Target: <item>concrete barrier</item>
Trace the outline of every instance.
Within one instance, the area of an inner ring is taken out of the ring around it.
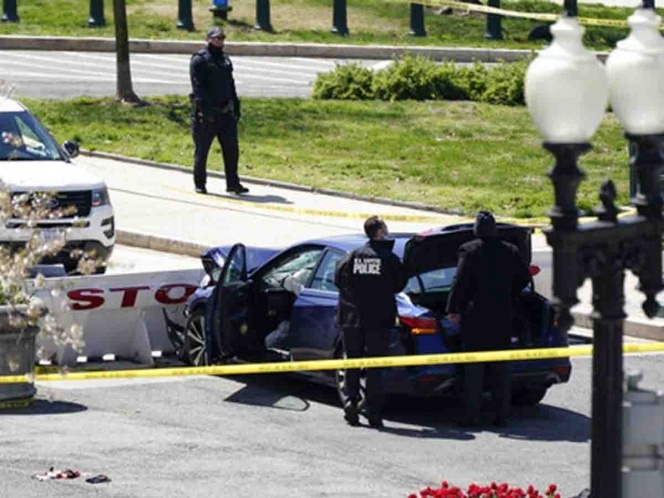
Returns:
[[[204,273],[202,268],[193,270],[181,270],[101,276],[101,275],[47,279],[45,287],[35,291],[35,295],[44,300],[50,312],[61,326],[66,327],[76,324],[82,326],[85,345],[80,353],[69,346],[58,345],[51,338],[37,337],[37,347],[42,349],[44,356],[57,365],[76,365],[79,355],[89,358],[101,358],[107,355],[114,355],[115,359],[132,361],[142,365],[150,366],[154,365],[153,352],[166,354],[174,352],[174,347],[169,339],[164,312],[176,323],[184,325],[183,311],[187,298],[194,292]]]

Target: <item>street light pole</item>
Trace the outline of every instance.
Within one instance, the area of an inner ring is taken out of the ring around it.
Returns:
[[[555,164],[549,173],[554,187],[555,203],[549,214],[552,226],[544,232],[553,250],[553,303],[557,311],[559,329],[565,335],[574,322],[569,309],[578,303],[577,290],[586,278],[592,278],[593,355],[591,457],[591,497],[596,498],[620,498],[622,494],[622,413],[623,379],[624,270],[629,269],[639,277],[641,290],[647,296],[642,308],[648,317],[655,316],[658,307],[655,297],[662,288],[662,199],[658,181],[664,164],[662,152],[664,128],[664,97],[659,86],[664,76],[664,41],[658,31],[659,19],[652,6],[640,9],[628,20],[633,32],[608,57],[606,70],[582,44],[583,29],[576,18],[576,1],[568,0],[565,4],[565,13],[551,29],[554,37],[552,44],[532,62],[526,75],[526,101],[534,122],[545,140],[544,147],[555,156]],[[629,164],[638,175],[638,193],[632,200],[638,214],[618,219],[615,185],[607,179],[600,188],[601,205],[595,210],[597,220],[579,226],[576,199],[578,187],[584,176],[577,163],[579,157],[591,149],[589,140],[601,122],[609,97],[614,112],[623,126],[635,152]]]

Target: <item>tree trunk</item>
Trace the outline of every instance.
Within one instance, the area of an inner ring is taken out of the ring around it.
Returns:
[[[113,0],[113,4],[115,27],[116,49],[117,83],[116,100],[130,104],[145,105],[145,102],[136,95],[133,89],[131,77],[128,28],[127,24],[126,7],[126,0]]]

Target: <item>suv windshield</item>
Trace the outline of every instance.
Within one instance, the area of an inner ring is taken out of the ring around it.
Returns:
[[[62,160],[57,143],[38,121],[29,112],[0,112],[0,161],[13,160]]]

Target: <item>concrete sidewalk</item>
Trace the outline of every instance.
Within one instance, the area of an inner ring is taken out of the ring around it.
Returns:
[[[371,214],[379,214],[387,220],[392,232],[418,232],[432,227],[472,220],[459,216],[436,212],[423,206],[386,200],[364,198],[331,191],[320,192],[300,186],[249,178],[243,175],[242,180],[251,190],[249,195],[240,197],[225,193],[225,182],[222,175],[213,171],[209,171],[208,196],[194,193],[191,170],[180,166],[122,160],[117,157],[81,156],[75,162],[95,171],[107,180],[116,212],[117,243],[167,252],[196,256],[209,247],[243,242],[246,246],[281,247],[310,238],[360,232],[363,220]],[[640,309],[644,296],[636,290],[638,280],[629,272],[625,281],[627,319],[625,325],[626,335],[664,341],[664,316],[649,320]],[[579,292],[580,304],[573,310],[578,326],[591,328],[591,286],[588,280]],[[549,249],[542,235],[534,235],[533,250],[547,253]],[[540,292],[548,296],[550,289],[541,288]]]

